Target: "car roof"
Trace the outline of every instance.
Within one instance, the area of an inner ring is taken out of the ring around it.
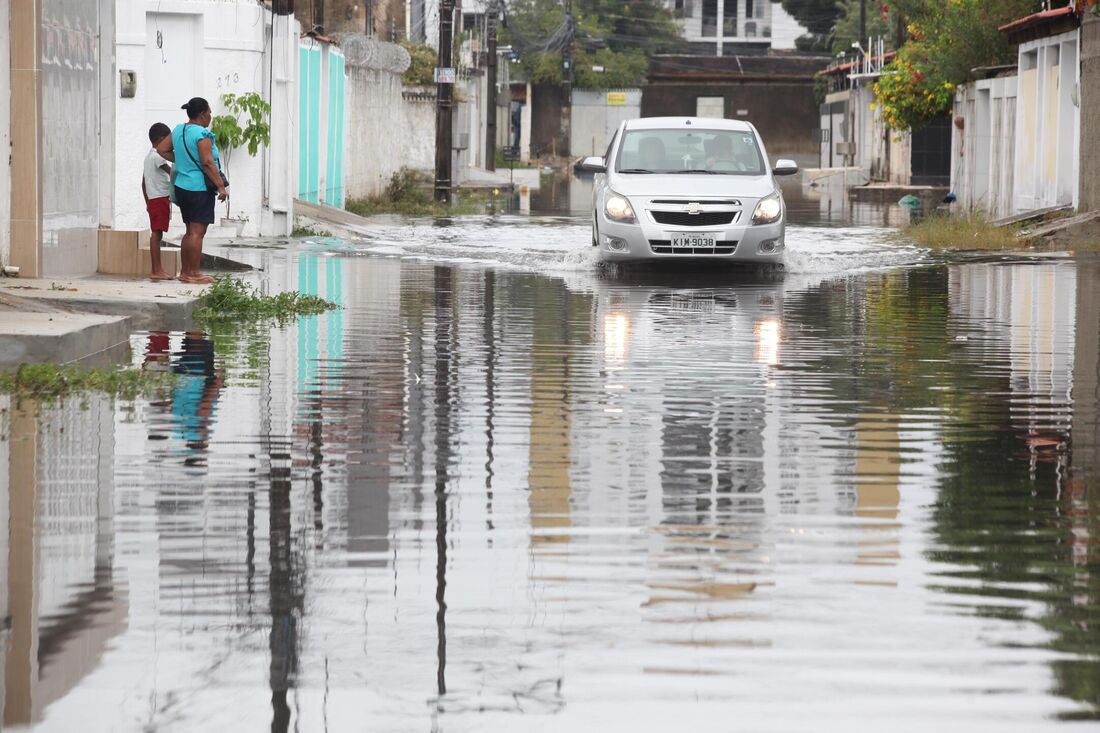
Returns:
[[[625,124],[625,130],[636,130],[698,127],[702,129],[712,130],[749,131],[753,129],[752,125],[746,121],[714,118],[682,117],[650,117],[628,120]]]

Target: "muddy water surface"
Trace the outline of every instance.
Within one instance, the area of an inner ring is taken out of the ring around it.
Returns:
[[[133,362],[180,375],[172,394],[130,407],[99,400],[28,412],[8,406],[0,455],[3,523],[3,728],[49,731],[297,730],[302,731],[1045,730],[1100,716],[1100,561],[1097,554],[1100,435],[1098,262],[1068,259],[932,258],[871,228],[826,226],[812,216],[790,230],[791,258],[787,273],[605,272],[594,267],[583,218],[563,215],[386,224],[355,242],[323,238],[230,252],[263,267],[265,289],[299,288],[340,302],[344,309],[277,328],[133,335]]]

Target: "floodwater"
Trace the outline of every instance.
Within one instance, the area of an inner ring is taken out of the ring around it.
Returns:
[[[324,238],[226,251],[263,268],[262,287],[318,292],[344,308],[284,326],[220,332],[134,334],[132,362],[180,375],[163,400],[119,406],[101,398],[28,412],[9,406],[0,443],[0,521],[10,528],[0,549],[4,729],[46,731],[799,731],[1051,730],[1100,718],[1100,563],[1096,548],[1100,482],[1100,262],[1072,258],[934,257],[898,242],[882,229],[839,223],[809,199],[789,233],[792,256],[786,273],[600,271],[591,257],[583,214],[483,217],[448,222],[384,223],[356,242]]]

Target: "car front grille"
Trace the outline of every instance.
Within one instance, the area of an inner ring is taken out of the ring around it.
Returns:
[[[651,211],[655,221],[660,224],[682,227],[695,227],[728,225],[734,221],[739,212],[731,211],[702,212],[697,214],[674,211],[661,211]]]
[[[721,242],[714,247],[697,247],[693,248],[679,247],[673,248],[670,240],[649,240],[651,251],[657,254],[684,255],[728,255],[733,254],[738,242],[726,241]]]

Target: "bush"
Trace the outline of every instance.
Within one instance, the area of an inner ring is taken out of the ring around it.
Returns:
[[[402,76],[402,81],[405,85],[414,86],[430,86],[435,84],[434,73],[438,58],[438,54],[436,50],[425,44],[416,44],[406,40],[401,42],[401,46],[410,54],[411,62],[409,67]]]
[[[1009,62],[1015,59],[1015,53],[998,29],[1001,25],[1032,12],[1036,5],[1035,0],[949,0],[905,0],[891,5],[910,21],[907,27],[909,38],[874,87],[876,98],[890,127],[898,132],[919,128],[951,109],[955,86],[970,79],[973,68]]]
[[[399,214],[409,216],[445,216],[480,213],[484,208],[482,198],[475,195],[455,196],[451,207],[434,200],[432,190],[432,180],[429,174],[403,167],[392,175],[382,194],[365,198],[348,200],[345,204],[345,209],[354,214],[365,217],[381,214]]]

